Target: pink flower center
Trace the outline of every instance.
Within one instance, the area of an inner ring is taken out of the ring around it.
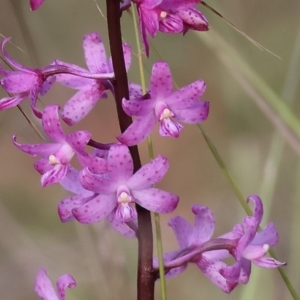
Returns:
[[[134,200],[130,193],[130,192],[126,186],[122,186],[117,190],[119,190],[117,194],[118,194],[117,198],[118,204],[116,212],[116,218],[121,221],[126,222],[137,219],[137,213],[135,208],[133,204],[134,204]]]

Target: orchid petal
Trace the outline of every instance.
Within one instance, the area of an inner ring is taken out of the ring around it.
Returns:
[[[124,133],[117,137],[118,141],[128,146],[131,146],[139,144],[140,142],[144,140],[149,136],[153,129],[157,120],[154,111],[148,115],[140,117],[137,117],[133,122],[126,130]]]
[[[175,216],[177,217],[173,217],[168,223],[168,224],[172,229],[175,235],[178,242],[180,249],[185,248],[189,246],[189,238],[193,230],[191,225],[183,218],[179,216]]]
[[[56,284],[59,297],[60,300],[65,300],[65,295],[67,287],[68,288],[75,288],[76,286],[76,282],[74,278],[70,275],[69,274],[65,274],[61,276],[58,279]]]
[[[80,181],[83,187],[87,190],[93,191],[99,193],[110,194],[116,191],[117,187],[116,183],[112,181],[108,180],[106,176],[102,175],[95,174],[90,171],[89,168],[85,168],[79,173]]]
[[[74,195],[64,199],[58,205],[58,212],[61,222],[67,222],[75,219],[72,212],[73,209],[76,208],[80,207],[94,198],[94,193],[90,192],[89,197],[86,193],[85,197],[84,195]]]
[[[3,55],[9,64],[14,68],[18,70],[23,71],[29,73],[34,73],[36,72],[32,69],[24,66],[20,64],[16,61],[8,54],[4,48],[5,44],[12,38],[4,38],[1,44],[1,51]]]
[[[40,159],[34,163],[34,168],[42,175],[47,172],[51,170],[52,170],[53,166],[54,165],[50,164],[49,158],[44,158],[44,157]]]
[[[89,69],[92,73],[107,73],[109,72],[107,64],[106,54],[104,45],[101,39],[101,36],[97,33],[92,33],[85,35],[83,43],[84,52],[85,56],[86,63]]]
[[[61,146],[62,145],[58,143],[34,144],[23,144],[17,143],[16,139],[17,135],[14,135],[13,137],[13,141],[14,145],[22,151],[31,155],[34,156],[39,155],[37,154],[48,156],[56,152]]]
[[[179,197],[178,196],[165,191],[154,188],[150,188],[148,189],[139,191],[135,190],[132,190],[132,194],[135,198],[135,202],[139,204],[141,206],[151,211],[158,213],[168,213],[174,211],[177,206],[179,201]]]
[[[214,216],[211,210],[208,208],[204,206],[197,205],[193,205],[192,208],[192,212],[194,213],[195,217],[194,225],[192,230],[192,234],[189,241],[189,245],[187,246],[195,245],[199,245],[207,241],[211,238],[215,228],[215,221]]]
[[[73,96],[68,101],[65,105],[62,112],[62,118],[67,124],[72,126],[77,123],[87,115],[92,109],[96,104],[101,97],[104,91],[104,87],[100,85],[91,85],[84,87]]]
[[[26,93],[22,93],[12,97],[6,97],[1,99],[0,102],[0,110],[2,110],[14,107],[18,105],[28,97],[29,93],[27,91]]]
[[[204,260],[202,260],[197,263],[197,265],[208,279],[218,287],[225,293],[229,293],[235,288],[238,283],[239,282],[232,282],[225,279],[220,273],[221,268],[228,266],[223,262],[221,261],[217,261],[213,263],[209,263]]]
[[[162,180],[162,179],[166,173],[169,167],[169,164],[167,158],[163,156],[159,155],[153,160],[141,168],[127,181],[127,185],[130,189],[137,190],[142,190],[148,188]]]
[[[77,220],[78,221],[83,224],[89,224],[100,221],[109,215],[113,210],[116,206],[116,198],[115,194],[103,195],[103,194],[97,196],[87,203],[78,208],[74,208],[72,211],[73,214]]]
[[[193,124],[201,122],[206,120],[208,116],[209,112],[209,102],[200,101],[192,107],[184,109],[176,110],[174,108],[173,112],[176,116],[174,118],[182,122],[187,123]]]
[[[128,238],[135,238],[136,236],[136,232],[126,224],[126,223],[116,219],[115,217],[115,213],[113,211],[107,218],[108,221],[113,228],[119,233],[123,236],[127,237]]]
[[[108,172],[110,179],[118,184],[123,184],[132,176],[133,172],[133,161],[129,150],[127,146],[119,144],[116,144],[111,147],[108,154],[107,163]]]
[[[184,28],[182,19],[178,16],[173,14],[168,14],[166,17],[161,19],[159,23],[159,31],[163,32],[164,33],[178,33],[182,32]]]
[[[52,77],[48,77],[43,83],[41,87],[39,93],[43,96],[47,93],[54,84],[56,80],[56,77],[54,76],[50,76]]]
[[[84,88],[82,87],[88,86],[94,83],[95,81],[95,79],[84,78],[82,77],[70,74],[57,74],[56,77],[56,82],[60,83],[61,84],[70,88],[79,89]],[[86,72],[85,68],[80,71]]]
[[[65,137],[65,140],[74,150],[81,151],[83,150],[89,141],[91,137],[91,133],[85,130],[83,130],[81,131],[73,132]]]
[[[43,300],[59,300],[59,299],[56,294],[51,282],[48,277],[48,273],[46,269],[44,268],[40,268],[36,278],[35,285],[34,289],[37,295]]]
[[[33,11],[38,9],[44,2],[46,0],[30,0],[30,6]]]
[[[200,31],[207,31],[209,28],[208,20],[206,18],[201,12],[196,9],[192,7],[180,7],[176,12],[177,15],[181,18],[185,25],[189,29]]]
[[[41,176],[41,185],[44,187],[54,183],[56,183],[60,181],[66,176],[68,169],[68,165],[57,164],[50,170],[45,173]]]
[[[65,135],[61,126],[58,113],[59,109],[59,106],[55,105],[50,105],[45,108],[42,119],[42,123],[45,133],[55,141],[58,142],[63,142],[65,139]]]
[[[176,91],[170,96],[166,99],[166,103],[168,104],[171,109],[171,110],[176,109],[178,110],[188,108],[196,104],[205,91],[206,87],[206,83],[202,80],[198,80],[188,85],[183,87]]]
[[[91,193],[93,192],[84,189],[81,184],[79,178],[79,171],[70,165],[68,169],[67,173],[64,179],[59,182],[66,190],[75,194],[79,194],[88,196],[94,193]]]
[[[249,203],[249,201],[252,201],[254,206],[253,213],[253,217],[256,218],[257,222],[260,224],[262,219],[263,213],[263,208],[262,201],[259,196],[255,195],[251,195],[247,197],[247,203]]]
[[[282,262],[278,261],[273,258],[269,257],[261,257],[261,258],[254,260],[252,260],[253,263],[258,266],[266,268],[275,268],[280,267],[286,265],[286,262]]]
[[[267,244],[271,247],[277,244],[279,239],[278,233],[274,223],[269,223],[262,231],[258,232],[251,243],[252,245]]]
[[[127,115],[132,116],[144,116],[147,114],[151,113],[151,110],[153,110],[155,106],[155,102],[153,99],[141,100],[140,99],[136,100],[135,99],[129,100],[123,99],[122,101],[122,105],[123,109]]]
[[[39,86],[39,79],[37,75],[33,73],[31,73],[20,71],[16,71],[1,79],[1,85],[5,90],[5,91],[9,93],[16,94],[23,93],[29,91],[37,86]]]
[[[169,96],[172,92],[173,86],[171,73],[168,64],[165,62],[158,62],[153,65],[151,76],[151,84],[150,88],[151,98],[153,99],[162,98],[162,99]]]

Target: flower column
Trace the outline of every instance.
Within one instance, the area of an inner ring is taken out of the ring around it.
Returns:
[[[120,19],[121,15],[120,8],[120,0],[106,0],[107,12],[108,30],[112,60],[115,76],[114,84],[115,98],[120,128],[122,133],[127,129],[132,122],[132,118],[125,114],[122,108],[122,99],[124,98],[129,99],[128,83],[122,47],[121,30]],[[151,216],[149,211],[136,204],[136,208],[138,213],[138,231],[137,235],[138,239],[138,272],[137,276],[138,284],[137,298],[143,300],[154,299],[154,274],[152,270],[153,244],[153,239],[151,221]],[[141,166],[141,164],[137,146],[130,147],[130,152],[133,159],[135,173]]]

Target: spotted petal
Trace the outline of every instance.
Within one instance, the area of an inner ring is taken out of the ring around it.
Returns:
[[[116,196],[115,194],[103,195],[103,194],[97,196],[87,203],[81,206],[82,207],[75,208],[72,210],[73,214],[77,220],[81,223],[85,224],[89,224],[94,223],[100,221],[108,216],[113,210],[116,206]]]
[[[141,168],[127,181],[127,185],[130,189],[137,190],[142,190],[148,188],[162,180],[162,179],[166,173],[169,167],[169,164],[167,158],[163,156],[159,155],[153,160]]]
[[[135,202],[139,204],[141,206],[151,211],[158,213],[168,213],[174,211],[177,206],[179,201],[179,197],[178,196],[165,191],[154,188],[149,188],[149,189],[137,191],[138,190],[132,190],[132,194],[135,198]]]

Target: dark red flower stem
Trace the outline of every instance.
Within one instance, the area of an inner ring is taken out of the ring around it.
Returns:
[[[116,105],[121,132],[124,132],[132,122],[132,119],[123,111],[121,102],[123,98],[129,99],[128,82],[123,53],[121,35],[120,12],[120,0],[106,0],[107,10],[108,33],[109,37],[112,60],[115,76],[114,85]],[[138,213],[138,226],[139,228],[137,233],[138,241],[138,257],[137,292],[137,300],[154,300],[154,274],[152,270],[153,246],[153,240],[151,220],[151,216],[149,211],[136,204],[136,208]],[[134,164],[134,170],[137,171],[141,166],[139,154],[137,146],[132,146],[130,149]]]

